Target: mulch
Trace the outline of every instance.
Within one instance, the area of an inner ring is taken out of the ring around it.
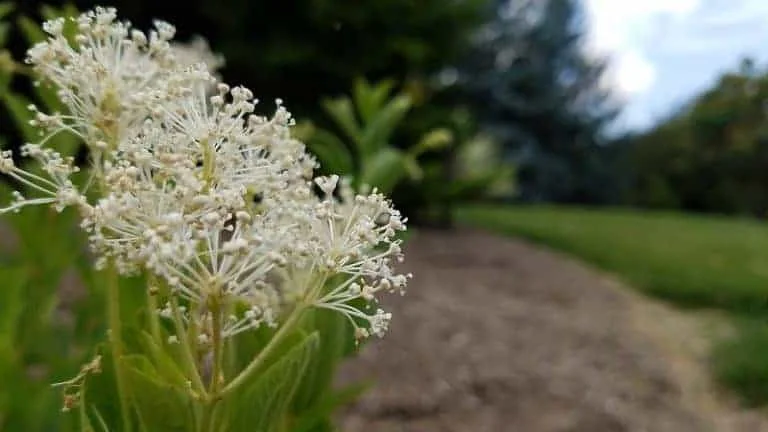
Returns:
[[[623,431],[642,432],[677,432],[718,430],[707,413],[699,412],[684,402],[682,385],[652,341],[634,327],[629,318],[636,296],[626,295],[614,280],[571,259],[524,242],[466,229],[450,231],[420,231],[407,243],[405,270],[415,274],[406,295],[385,297],[384,304],[394,314],[389,334],[382,340],[371,340],[357,357],[343,367],[340,380],[344,383],[373,378],[377,385],[339,417],[339,427],[346,432],[507,432]]]

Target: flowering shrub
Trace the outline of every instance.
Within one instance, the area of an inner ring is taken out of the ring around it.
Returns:
[[[147,34],[117,20],[115,9],[99,8],[71,20],[53,19],[42,25],[49,37],[28,50],[27,61],[44,85],[52,86],[65,110],[50,113],[30,105],[41,140],[21,146],[20,155],[38,162],[32,167],[20,166],[10,150],[0,154],[0,171],[24,187],[2,211],[17,212],[28,206],[48,205],[60,212],[69,208],[78,214],[106,292],[109,327],[108,341],[74,378],[58,384],[64,392],[64,410],[77,409],[82,430],[273,431],[314,429],[317,410],[304,417],[290,414],[310,398],[314,383],[328,380],[317,375],[324,347],[341,345],[334,338],[348,333],[358,339],[385,334],[391,315],[374,305],[380,291],[403,291],[409,275],[397,274],[392,265],[403,258],[397,233],[405,229],[405,221],[380,192],[357,196],[337,175],[313,178],[317,163],[289,133],[294,120],[278,99],[272,117],[255,114],[257,101],[250,90],[221,83],[212,69],[221,60],[205,51],[173,45],[174,27],[159,20]],[[46,144],[61,133],[79,137],[89,150],[89,164],[82,174],[74,159]],[[327,330],[329,325],[352,332]]]

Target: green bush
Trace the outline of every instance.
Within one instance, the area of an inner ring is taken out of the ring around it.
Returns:
[[[295,135],[306,142],[310,149],[318,158],[323,169],[350,177],[356,190],[374,187],[387,195],[402,181],[406,179],[417,182],[425,176],[417,159],[425,152],[441,149],[451,144],[452,136],[447,129],[432,129],[423,134],[415,144],[402,147],[392,142],[393,135],[405,120],[412,105],[411,97],[405,91],[392,95],[394,81],[383,81],[373,85],[360,78],[355,83],[353,95],[323,100],[322,107],[339,133],[314,126],[311,122],[300,125]]]

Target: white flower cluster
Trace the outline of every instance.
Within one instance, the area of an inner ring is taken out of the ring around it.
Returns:
[[[375,192],[356,196],[337,176],[312,178],[316,162],[290,134],[291,116],[278,99],[276,112],[269,119],[254,113],[256,102],[250,90],[218,82],[204,61],[212,55],[199,54],[199,62],[192,62],[189,49],[180,54],[171,42],[175,28],[159,21],[147,35],[116,19],[115,9],[98,8],[75,19],[78,34],[72,44],[63,36],[64,20],[52,20],[43,26],[50,38],[29,50],[28,60],[43,82],[53,84],[69,113],[44,113],[31,106],[36,115],[33,124],[41,129],[42,143],[24,145],[22,154],[38,161],[41,169],[32,172],[16,166],[9,152],[0,154],[0,171],[27,186],[30,198],[17,193],[14,202],[4,211],[17,211],[25,205],[48,204],[59,210],[73,206],[79,211],[99,266],[114,265],[123,275],[145,271],[159,278],[184,305],[184,320],[192,320],[205,330],[213,319],[222,319],[224,337],[264,324],[275,324],[283,312],[302,305],[334,310],[350,318],[359,337],[385,333],[390,315],[372,306],[379,291],[403,290],[408,275],[395,274],[392,265],[403,258],[396,233],[405,229],[404,220],[385,197]],[[95,199],[89,199],[70,177],[78,170],[73,161],[44,146],[49,136],[66,132],[80,136],[89,147]],[[198,340],[203,345],[209,339],[203,329]],[[170,317],[171,311],[165,306],[159,314]]]

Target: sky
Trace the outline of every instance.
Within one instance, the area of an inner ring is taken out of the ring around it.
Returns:
[[[611,86],[624,103],[625,108],[617,123],[619,129],[641,129],[652,125],[655,120],[667,114],[713,83],[722,72],[735,68],[744,56],[749,55],[760,63],[768,62],[768,0],[584,0],[588,16],[588,49],[609,57],[611,62],[605,83]]]

